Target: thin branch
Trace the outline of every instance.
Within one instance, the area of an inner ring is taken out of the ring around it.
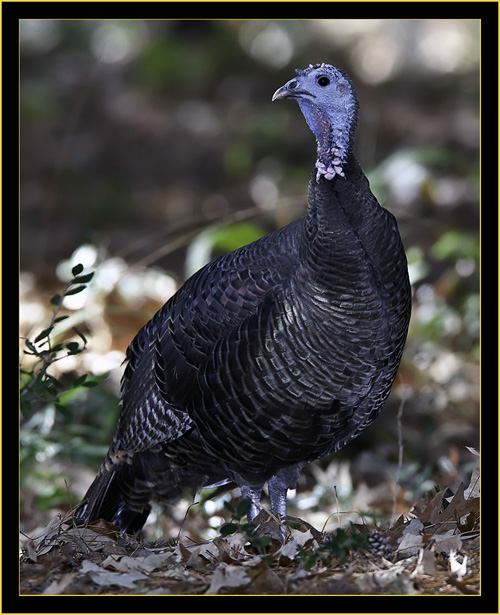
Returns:
[[[403,386],[403,392],[398,410],[397,419],[398,449],[398,462],[394,482],[393,498],[392,517],[392,523],[394,523],[396,519],[397,496],[399,488],[399,483],[403,460],[403,438],[402,419],[403,411],[407,396],[408,388],[404,383],[403,377],[400,372],[399,378]]]

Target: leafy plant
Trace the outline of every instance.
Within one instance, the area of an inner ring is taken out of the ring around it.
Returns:
[[[298,546],[298,557],[303,563],[305,569],[309,570],[319,563],[329,566],[333,564],[342,565],[346,560],[351,550],[367,551],[370,547],[368,539],[369,535],[368,531],[358,530],[352,522],[349,529],[338,528],[334,534],[324,540],[320,546],[316,548],[310,548],[302,546]]]
[[[93,272],[83,275],[83,265],[79,264],[72,268],[73,277],[68,283],[60,295],[54,295],[50,301],[54,308],[52,317],[48,325],[32,340],[26,338],[24,354],[37,358],[34,365],[28,370],[20,368],[21,379],[20,396],[20,405],[23,416],[28,419],[33,415],[36,409],[50,402],[54,403],[57,409],[64,412],[65,408],[61,401],[61,397],[63,393],[81,386],[91,387],[97,384],[85,374],[69,382],[64,383],[53,375],[49,373],[49,369],[57,362],[68,356],[80,354],[87,346],[87,339],[80,329],[72,326],[72,330],[80,340],[75,340],[55,342],[54,337],[57,325],[68,318],[68,315],[59,315],[65,297],[82,292],[93,277]]]
[[[236,509],[228,502],[224,501],[224,507],[231,512],[232,521],[222,525],[220,531],[222,536],[226,536],[240,532],[244,534],[251,546],[259,553],[263,553],[266,547],[270,544],[271,540],[270,536],[258,536],[256,532],[256,525],[250,522],[242,522],[242,519],[247,515],[250,510],[252,502],[248,497],[241,500]]]
[[[81,405],[82,395],[97,385],[98,381],[87,374],[65,373],[54,369],[55,364],[68,357],[80,354],[87,348],[88,340],[80,328],[68,326],[68,316],[61,314],[64,298],[82,292],[93,277],[93,272],[85,273],[83,266],[79,264],[72,268],[72,277],[60,294],[54,295],[50,300],[52,315],[48,324],[37,334],[24,340],[23,356],[31,358],[30,362],[22,359],[20,369],[20,401],[21,417],[20,440],[20,476],[23,493],[22,506],[42,510],[67,501],[68,493],[61,467],[43,464],[47,460],[63,453],[75,457],[82,456],[83,431],[87,428],[75,421],[74,410],[76,403]],[[99,458],[104,454],[99,450]],[[97,452],[93,449],[90,454]]]

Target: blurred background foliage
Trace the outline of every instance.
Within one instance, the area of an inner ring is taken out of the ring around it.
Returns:
[[[52,319],[51,299],[72,277],[71,269],[78,263],[96,274],[81,293],[65,297],[61,312],[70,317],[54,326],[53,340],[71,340],[76,325],[88,341],[84,352],[73,353],[49,367],[54,379],[63,384],[55,396],[35,395],[21,417],[21,530],[32,532],[60,510],[65,511],[83,495],[105,454],[119,410],[119,385],[125,348],[139,329],[191,273],[217,255],[241,246],[304,214],[308,182],[315,156],[315,143],[295,104],[270,102],[273,92],[293,76],[293,69],[324,61],[346,70],[356,85],[361,106],[356,151],[379,201],[396,215],[407,251],[414,295],[411,329],[399,377],[387,407],[371,429],[334,457],[311,465],[303,474],[289,511],[320,527],[338,507],[342,515],[390,515],[399,449],[396,413],[402,406],[403,458],[395,512],[406,513],[418,497],[439,485],[454,488],[469,477],[475,459],[465,446],[479,447],[479,21],[469,20],[263,20],[165,21],[23,20],[20,25],[21,250],[20,254],[21,368],[29,374],[35,359],[26,353],[25,339],[33,341]],[[224,516],[222,501],[235,493],[217,495],[192,508],[183,527],[193,535],[214,536]],[[152,516],[150,535],[176,535],[189,503],[186,499],[163,516]],[[81,381],[85,373],[95,386]]]

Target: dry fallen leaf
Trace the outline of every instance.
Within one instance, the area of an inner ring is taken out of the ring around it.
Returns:
[[[24,593],[62,594],[67,593],[160,594],[254,594],[260,595],[332,593],[365,594],[395,594],[477,593],[479,589],[478,540],[479,499],[478,495],[479,465],[473,472],[470,488],[459,487],[451,498],[445,498],[446,489],[434,495],[430,502],[423,500],[414,504],[411,521],[401,517],[395,525],[384,529],[384,535],[397,550],[398,563],[375,557],[370,550],[349,551],[347,563],[340,565],[333,558],[333,567],[320,558],[315,560],[315,554],[326,548],[324,535],[306,524],[299,526],[306,531],[288,528],[287,542],[273,545],[264,556],[251,547],[248,534],[241,532],[196,544],[162,544],[142,542],[135,538],[122,536],[117,540],[116,528],[105,525],[75,527],[64,523],[61,517],[55,519],[39,534],[26,542],[22,567],[21,586]],[[304,569],[304,558],[309,558],[310,569]]]
[[[410,557],[417,554],[422,545],[423,539],[421,532],[424,526],[422,522],[418,519],[412,519],[403,531],[402,539],[396,551],[398,559],[402,559]]]
[[[251,582],[251,578],[243,567],[221,563],[215,571],[209,587],[206,592],[208,594],[217,594],[221,588],[230,588],[234,590],[238,588],[244,587]]]
[[[480,459],[478,459],[473,469],[469,486],[467,488],[464,492],[464,496],[467,500],[480,497]],[[468,447],[471,452],[472,452],[478,455],[477,451]]]
[[[116,572],[138,572],[146,574],[152,572],[155,568],[155,566],[144,562],[144,558],[125,556],[117,557],[110,554],[102,563],[102,568],[112,570]]]
[[[76,571],[71,573],[66,574],[59,578],[51,582],[45,589],[42,593],[44,595],[58,595],[62,593],[69,585],[74,579],[77,575]]]
[[[413,577],[423,574],[431,575],[435,573],[436,569],[435,562],[435,556],[433,551],[424,548],[420,548],[417,561],[417,564],[414,571],[412,572],[410,576]]]
[[[435,551],[439,553],[444,553],[448,554],[452,550],[457,550],[461,548],[462,542],[459,534],[454,533],[456,529],[451,529],[444,534],[435,534],[432,536],[432,540],[435,546]]]
[[[101,567],[87,560],[83,560],[81,572],[89,575],[93,582],[102,586],[108,586],[115,585],[120,587],[133,588],[138,581],[147,579],[147,575],[138,572],[130,573],[126,573],[110,572],[105,570]]]
[[[402,564],[397,564],[388,569],[369,573],[353,574],[352,578],[359,593],[362,594],[370,594],[375,592],[379,593],[384,590],[394,593],[414,594],[418,593],[413,586],[413,584],[405,574],[406,570]]]

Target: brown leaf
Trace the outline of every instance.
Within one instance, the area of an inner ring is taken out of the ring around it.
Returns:
[[[424,509],[420,515],[420,520],[423,524],[428,523],[435,523],[438,515],[441,513],[442,503],[446,492],[448,488],[446,488],[435,494],[435,495],[429,503]]]
[[[214,572],[210,585],[206,592],[208,594],[217,594],[223,588],[230,588],[233,590],[247,586],[251,582],[251,578],[248,574],[246,568],[238,566],[221,563]]]
[[[119,533],[119,528],[113,524],[103,519],[99,519],[94,522],[90,524],[85,525],[84,528],[92,530],[96,534],[105,536],[110,539],[116,541],[118,537]]]
[[[435,561],[435,557],[434,552],[430,550],[425,548],[420,548],[417,563],[415,569],[410,576],[414,577],[421,574],[433,575],[436,570]]]
[[[184,562],[188,561],[192,554],[190,550],[181,543],[179,542],[177,546],[175,551],[179,554],[181,563],[182,562]]]
[[[122,587],[133,588],[138,581],[147,579],[146,575],[138,572],[130,573],[108,572],[101,567],[87,560],[82,561],[82,572],[89,575],[93,582],[101,586],[109,586],[114,585]]]
[[[423,531],[423,523],[418,519],[412,519],[405,528],[403,532],[401,541],[396,551],[399,560],[410,557],[413,555],[417,554],[423,542],[422,529]]]
[[[138,572],[146,574],[152,572],[155,568],[155,566],[145,563],[143,558],[136,558],[128,556],[117,557],[110,555],[102,563],[102,568],[109,569],[118,572]]]
[[[251,583],[247,587],[247,592],[254,594],[278,594],[282,592],[284,587],[283,581],[279,577],[274,570],[270,568],[265,559],[260,559],[260,561],[256,561],[255,565],[246,569],[251,579]]]
[[[218,551],[219,560],[228,564],[231,564],[238,561],[238,559],[235,559],[231,554],[231,550],[234,555],[235,551],[232,551],[231,546],[228,541],[220,537],[216,537],[212,540]]]
[[[27,557],[34,563],[38,562],[37,561],[37,554],[35,546],[33,539],[29,538],[28,539],[24,544],[24,547],[27,551]]]
[[[77,572],[66,574],[55,580],[51,581],[49,585],[45,589],[42,593],[44,595],[59,595],[67,588],[77,575]]]
[[[216,547],[212,542],[202,543],[202,544],[193,546],[191,554],[185,565],[199,571],[204,571],[207,564],[217,561],[218,557],[218,552]]]

